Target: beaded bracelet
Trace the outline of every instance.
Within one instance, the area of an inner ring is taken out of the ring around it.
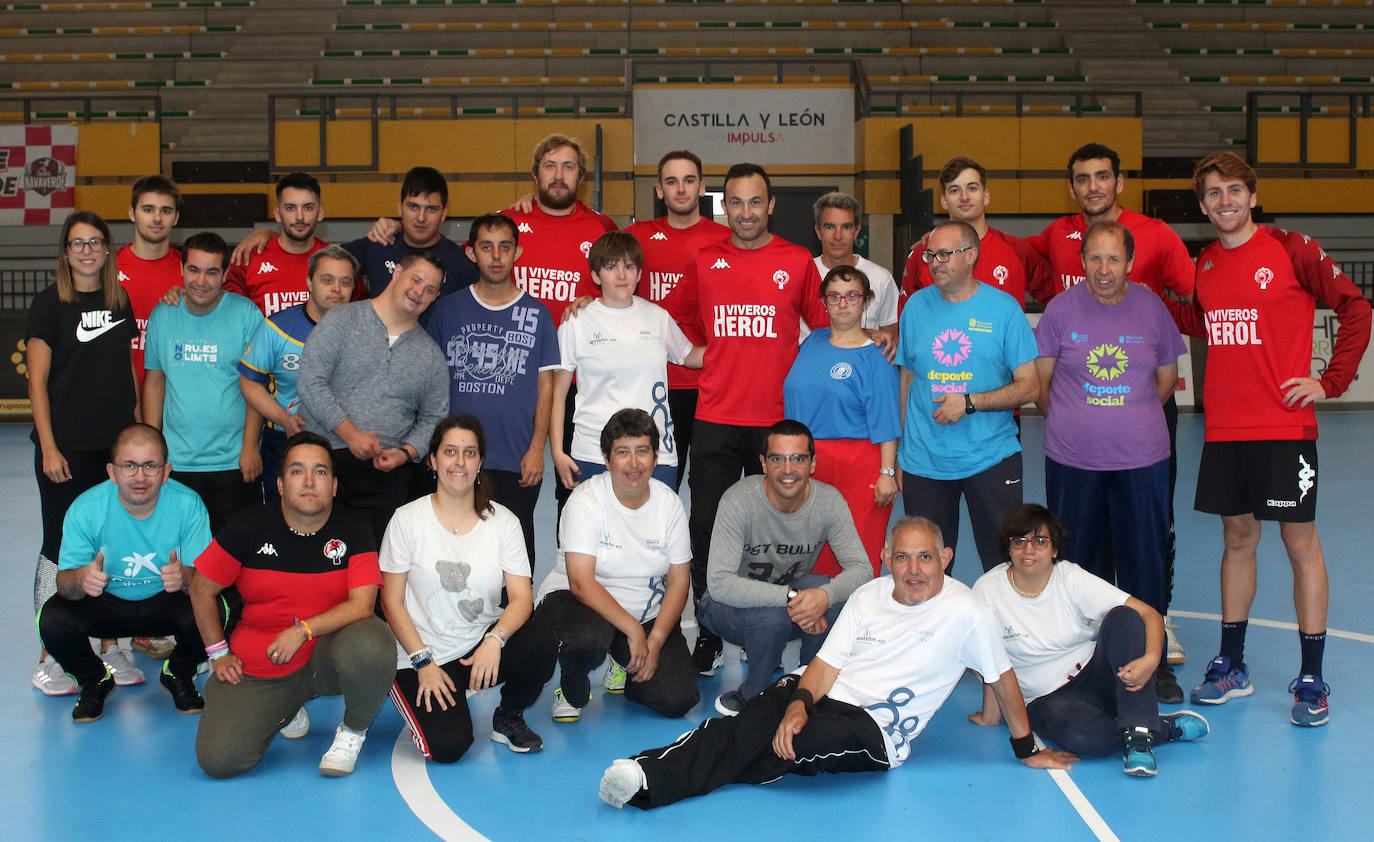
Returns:
[[[413,668],[418,670],[420,667],[425,665],[432,660],[432,652],[428,647],[423,647],[415,652],[407,654]]]
[[[498,643],[500,648],[504,649],[508,641],[507,637],[500,633],[494,626],[491,631],[487,632],[483,637],[483,640],[492,639],[496,640]]]
[[[205,648],[208,661],[212,661],[229,654],[229,646],[227,640],[222,640]]]

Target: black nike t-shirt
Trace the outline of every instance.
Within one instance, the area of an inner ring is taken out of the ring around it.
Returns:
[[[138,326],[129,305],[113,311],[106,306],[103,292],[79,292],[76,303],[60,302],[55,284],[36,295],[30,308],[26,340],[41,339],[51,350],[51,364],[46,383],[54,437],[59,449],[86,450],[109,449],[119,431],[134,422],[135,390],[131,361],[131,342],[138,337]],[[31,437],[37,443],[36,429]]]

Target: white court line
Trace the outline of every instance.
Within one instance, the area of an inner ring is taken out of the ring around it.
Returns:
[[[416,817],[440,838],[452,842],[488,842],[486,838],[469,826],[447,805],[434,788],[428,774],[426,760],[416,747],[407,726],[399,734],[393,747],[391,762],[393,779],[398,791]]]
[[[1100,842],[1120,842],[1118,838],[1065,770],[1049,770],[1049,774],[1088,827]]]
[[[1374,643],[1374,635],[1342,630],[1328,629],[1326,633],[1328,637],[1347,639],[1367,643]],[[1297,631],[1298,626],[1294,623],[1261,619],[1249,618],[1248,625]],[[1221,622],[1221,616],[1216,614],[1176,610],[1171,608],[1169,612],[1170,616]]]

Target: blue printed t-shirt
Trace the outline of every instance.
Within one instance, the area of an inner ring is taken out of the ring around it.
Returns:
[[[914,374],[908,393],[905,430],[898,460],[904,472],[932,479],[962,479],[976,474],[1020,451],[1012,410],[980,411],[952,425],[939,425],[933,418],[936,396],[951,395],[962,402],[964,394],[992,391],[1011,382],[1014,369],[1037,358],[1035,338],[1017,300],[981,283],[970,298],[960,302],[947,302],[934,285],[912,294],[900,318],[900,340],[896,362]]]
[[[300,408],[296,385],[303,345],[315,325],[306,312],[306,305],[302,304],[273,313],[259,326],[238,364],[239,373],[250,380],[264,384],[280,405],[294,415]],[[268,422],[269,427],[280,430],[276,424]]]
[[[817,439],[866,439],[876,444],[901,438],[898,370],[886,361],[873,343],[858,348],[839,348],[830,343],[830,328],[815,330],[803,343],[784,383],[784,404],[787,417],[805,423]]]
[[[1168,458],[1170,450],[1166,421],[1156,385],[1156,368],[1174,364],[1186,350],[1173,319],[1160,299],[1148,288],[1131,283],[1123,300],[1109,305],[1096,300],[1086,284],[1079,284],[1052,299],[1035,331],[1040,355],[1057,361],[1051,383],[1044,447],[1046,455],[1058,463],[1083,470],[1126,470],[1150,466]]]
[[[246,405],[239,386],[238,362],[264,317],[249,299],[227,292],[210,312],[199,316],[186,309],[185,299],[174,308],[161,303],[153,310],[148,327],[144,369],[163,371],[167,380],[163,410],[163,431],[169,446],[169,459],[177,471],[207,472],[238,469],[242,442]]]
[[[373,242],[365,237],[344,243],[343,247],[358,260],[361,265],[369,297],[376,298],[389,284],[396,268],[405,257],[418,249],[405,243],[403,235],[398,233],[391,244],[385,245]],[[435,243],[423,249],[432,253],[444,264],[445,274],[440,287],[440,298],[469,286],[478,280],[477,267],[467,256],[462,245],[442,235]],[[434,312],[432,304],[425,316]]]
[[[170,479],[162,487],[153,513],[145,519],[134,518],[120,503],[117,484],[107,480],[81,494],[73,503],[65,516],[58,565],[60,570],[73,570],[91,563],[99,552],[103,554],[103,571],[111,577],[105,593],[129,601],[148,599],[163,591],[161,568],[170,562],[170,552],[175,550],[181,564],[193,567],[195,560],[211,542],[208,513],[199,496],[185,485]]]
[[[439,300],[426,328],[444,354],[450,375],[450,412],[470,412],[481,421],[488,449],[484,465],[492,470],[519,471],[521,459],[529,449],[533,435],[540,372],[560,368],[559,341],[547,306],[523,292],[503,308],[489,308],[469,289]]]

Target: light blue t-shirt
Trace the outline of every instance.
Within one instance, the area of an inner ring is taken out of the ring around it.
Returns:
[[[226,292],[213,310],[201,316],[188,311],[184,300],[174,308],[160,303],[153,311],[148,324],[144,368],[163,371],[167,380],[163,410],[163,431],[168,443],[170,460],[175,470],[205,472],[238,469],[246,404],[239,387],[238,362],[264,317],[250,299]]]
[[[900,318],[900,339],[896,362],[914,374],[908,393],[905,427],[898,460],[903,471],[922,477],[945,480],[970,477],[1021,451],[1012,410],[976,412],[952,425],[939,425],[933,418],[936,396],[951,395],[962,401],[965,394],[995,390],[1011,382],[1013,370],[1038,356],[1034,335],[1016,299],[981,283],[969,299],[955,303],[947,302],[934,285],[912,294]]]
[[[266,386],[278,403],[290,414],[296,414],[300,408],[296,385],[303,345],[315,325],[306,312],[306,305],[301,304],[277,312],[268,317],[257,329],[238,364],[238,370],[241,375]],[[267,422],[274,429],[280,429],[275,423]]]
[[[176,550],[180,564],[194,568],[194,561],[211,543],[208,513],[199,496],[185,485],[170,479],[162,487],[153,513],[145,519],[133,518],[119,501],[117,484],[108,480],[84,492],[73,502],[64,519],[63,535],[58,564],[60,570],[73,570],[91,563],[98,553],[103,553],[103,571],[111,577],[105,593],[130,601],[147,599],[163,591],[161,568],[169,563],[171,551]]]

